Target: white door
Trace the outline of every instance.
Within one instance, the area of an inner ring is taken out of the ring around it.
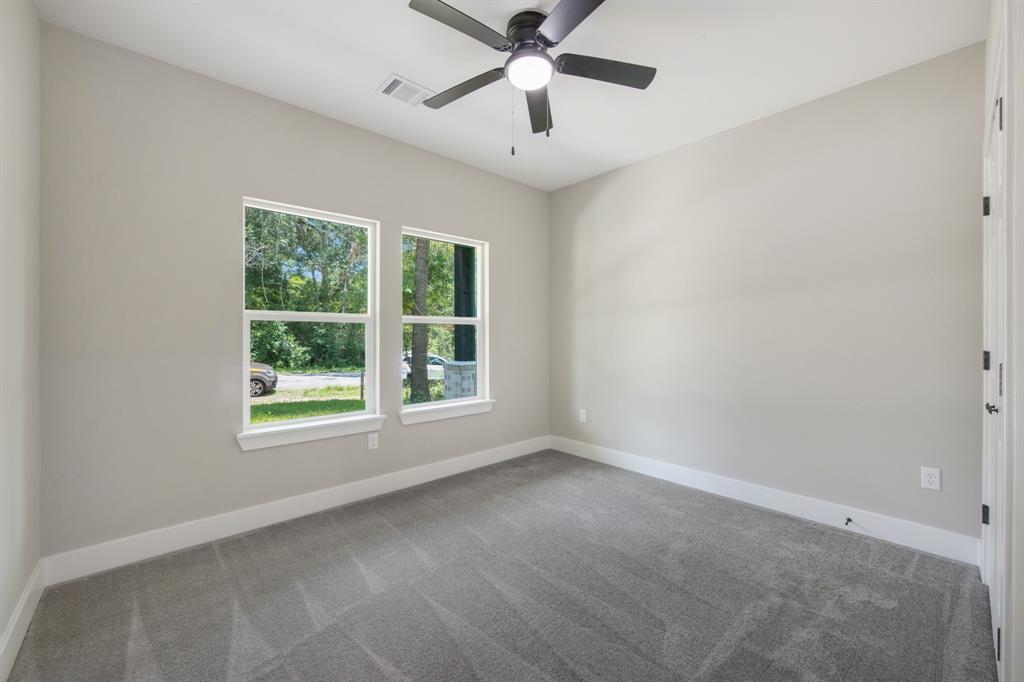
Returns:
[[[984,370],[982,415],[983,423],[983,503],[988,509],[988,525],[982,524],[982,550],[981,563],[982,579],[989,586],[992,616],[993,645],[1000,654],[1007,558],[1006,517],[1008,494],[1008,484],[1006,452],[1006,421],[1003,407],[1006,370],[1006,307],[1007,297],[1006,264],[1005,137],[1003,129],[1003,96],[1002,77],[996,77],[996,88],[986,128],[984,163],[984,193],[986,197],[988,215],[983,218],[984,232],[983,337],[988,369]],[[1002,670],[1001,659],[997,665]]]

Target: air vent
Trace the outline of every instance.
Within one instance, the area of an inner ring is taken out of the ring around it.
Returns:
[[[412,106],[417,106],[424,100],[431,96],[435,93],[397,74],[392,74],[381,86],[378,91],[386,96],[394,98]]]

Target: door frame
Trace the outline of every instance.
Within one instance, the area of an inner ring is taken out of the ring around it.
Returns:
[[[1011,265],[1008,237],[1008,148],[1005,121],[1005,109],[1007,98],[1005,39],[999,34],[994,51],[993,70],[988,90],[983,148],[983,194],[989,203],[989,214],[983,217],[983,346],[990,358],[988,370],[983,370],[982,441],[982,503],[989,508],[989,523],[981,526],[981,541],[979,545],[979,564],[982,581],[989,587],[993,647],[999,652],[1006,643],[1001,641],[1007,616],[1007,579],[1012,521],[1009,516],[1011,496],[1010,439],[1007,416],[1010,342],[1009,278]],[[999,656],[996,664],[1000,679],[1004,679],[1004,656]],[[993,404],[999,411],[991,413],[984,407]]]

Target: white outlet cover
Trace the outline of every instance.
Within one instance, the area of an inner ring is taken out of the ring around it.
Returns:
[[[587,421],[587,413],[586,409],[580,409],[579,412],[579,419],[580,423],[586,423]]]
[[[921,469],[921,487],[925,489],[941,491],[941,469],[933,467],[923,467]]]
[[[379,442],[378,438],[379,434],[377,433],[369,433],[368,436],[368,449],[377,449]]]

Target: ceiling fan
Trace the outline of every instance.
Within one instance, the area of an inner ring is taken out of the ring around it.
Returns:
[[[431,97],[423,102],[429,108],[438,109],[487,85],[507,77],[513,86],[525,91],[530,119],[533,133],[548,132],[553,126],[547,86],[554,73],[587,78],[644,90],[652,81],[656,73],[655,68],[583,55],[564,53],[553,58],[546,52],[560,43],[605,0],[561,0],[549,14],[536,10],[523,10],[512,16],[503,35],[440,0],[410,0],[410,7],[501,52],[510,53],[505,65],[485,72]]]

